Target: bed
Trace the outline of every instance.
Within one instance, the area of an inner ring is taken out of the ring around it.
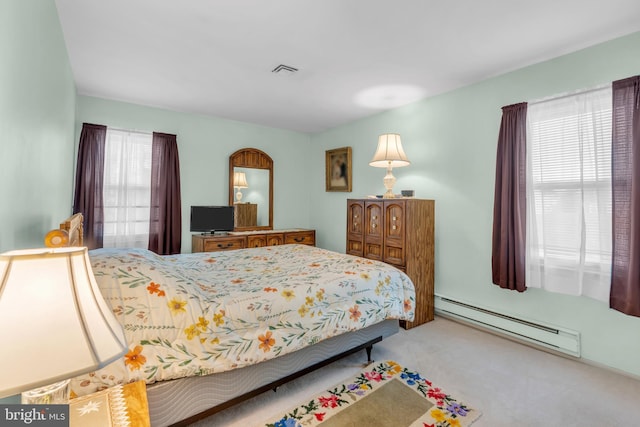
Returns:
[[[142,380],[146,382],[152,426],[186,425],[353,352],[365,348],[370,358],[372,344],[398,331],[398,320],[413,320],[415,304],[415,292],[410,279],[402,272],[383,263],[303,245],[283,245],[221,252],[159,256],[144,249],[97,249],[89,252],[94,274],[105,299],[123,326],[130,350],[124,358],[98,371],[72,379],[72,391],[79,396],[118,384]],[[62,223],[60,229],[52,230],[45,239],[48,245],[82,245],[82,217],[77,214]]]

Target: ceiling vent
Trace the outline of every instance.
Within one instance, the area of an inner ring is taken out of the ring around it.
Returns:
[[[298,69],[297,68],[282,64],[280,64],[272,70],[273,73],[292,74],[298,71]]]

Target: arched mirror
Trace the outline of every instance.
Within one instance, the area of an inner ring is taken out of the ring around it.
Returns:
[[[244,148],[233,153],[229,159],[229,205],[235,206],[235,230],[239,231],[248,230],[273,230],[273,161],[270,156],[260,150],[253,148]]]

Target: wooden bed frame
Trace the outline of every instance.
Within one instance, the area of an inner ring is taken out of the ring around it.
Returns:
[[[254,365],[210,375],[158,382],[147,386],[147,394],[151,424],[154,427],[169,426],[185,426],[269,390],[274,389],[283,384],[358,351],[365,349],[367,354],[367,363],[371,362],[372,345],[399,331],[399,320],[387,320],[361,330],[345,333],[283,356]],[[83,246],[83,215],[79,213],[61,222],[59,229],[52,230],[45,236],[45,245],[49,247]]]

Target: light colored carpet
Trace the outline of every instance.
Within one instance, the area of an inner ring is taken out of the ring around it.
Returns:
[[[375,345],[372,357],[376,360],[394,360],[420,373],[462,401],[471,402],[483,414],[472,427],[532,426],[593,427],[606,427],[640,425],[640,381],[612,372],[541,351],[437,316],[434,321],[408,331],[403,331]],[[366,353],[362,351],[282,386],[275,392],[270,391],[194,424],[198,427],[241,427],[254,426],[286,410],[298,402],[314,396],[329,387],[357,373],[366,363]]]

